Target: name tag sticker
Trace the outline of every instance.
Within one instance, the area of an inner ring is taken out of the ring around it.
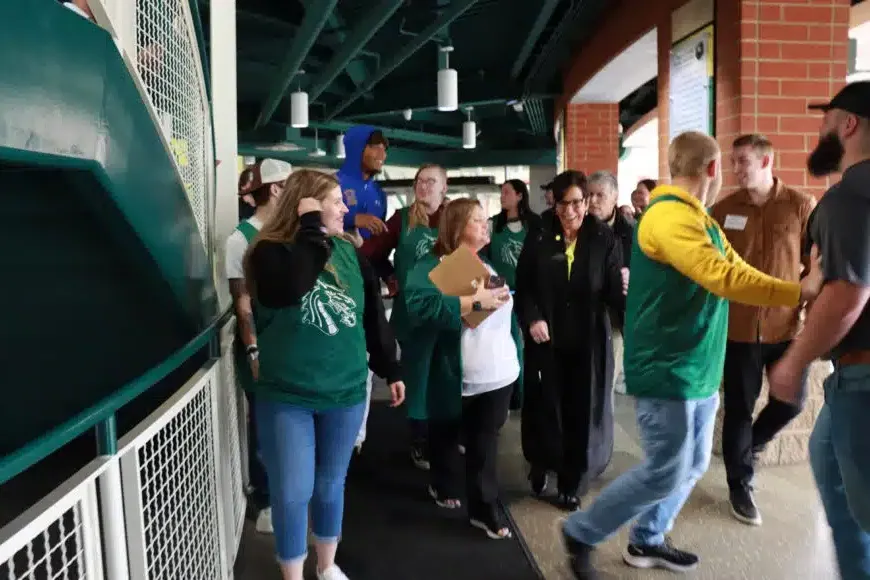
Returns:
[[[744,230],[747,224],[748,220],[748,216],[732,215],[727,215],[724,222],[724,229],[735,230]]]

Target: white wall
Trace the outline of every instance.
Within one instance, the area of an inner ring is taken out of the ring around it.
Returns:
[[[619,205],[630,204],[630,196],[636,185],[642,179],[658,179],[659,164],[658,153],[658,118],[654,118],[632,132],[624,141],[627,152],[624,158],[620,160],[618,168],[619,198]]]
[[[556,165],[539,165],[529,167],[530,205],[533,211],[540,213],[547,208],[544,197],[544,193],[540,188],[540,186],[551,181],[556,176]]]
[[[237,195],[238,181],[237,161],[238,151],[237,115],[236,52],[236,0],[222,0],[210,4],[210,38],[221,40],[211,44],[211,87],[215,141],[215,159],[220,162],[216,170],[215,234],[217,253],[215,264],[215,275],[221,306],[229,305],[230,297],[224,273],[224,241],[238,224],[238,199]]]

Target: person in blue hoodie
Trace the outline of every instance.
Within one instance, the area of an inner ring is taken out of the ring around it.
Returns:
[[[368,239],[371,235],[383,233],[386,229],[385,223],[387,208],[386,195],[374,178],[384,167],[388,142],[381,132],[372,126],[360,125],[350,128],[344,135],[346,158],[344,163],[336,175],[340,184],[345,204],[349,210],[345,217],[344,223],[345,231],[352,232],[358,231],[363,239]]]
[[[349,211],[344,218],[344,231],[354,234],[358,233],[364,240],[387,231],[386,222],[387,203],[386,194],[374,178],[384,167],[388,142],[380,130],[368,125],[358,125],[349,129],[344,136],[346,159],[336,176],[342,189],[343,200]],[[362,424],[358,434],[355,446],[359,453],[366,438],[366,428],[370,405],[373,376],[369,371],[367,379],[367,398]],[[381,280],[386,280],[393,274],[393,269],[387,258],[371,264]]]

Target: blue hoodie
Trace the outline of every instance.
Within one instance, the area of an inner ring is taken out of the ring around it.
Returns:
[[[336,173],[343,195],[343,199],[349,210],[344,219],[344,225],[346,232],[355,229],[354,220],[358,213],[374,215],[382,220],[386,219],[387,204],[386,195],[374,178],[364,179],[362,172],[362,157],[366,144],[372,133],[376,131],[375,127],[364,125],[351,127],[344,135],[346,158],[340,170]],[[366,229],[359,229],[360,233],[365,240],[371,236],[371,232]]]

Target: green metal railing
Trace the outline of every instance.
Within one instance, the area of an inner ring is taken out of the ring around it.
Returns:
[[[232,309],[228,308],[203,331],[159,364],[124,386],[100,402],[77,415],[16,451],[0,459],[0,485],[10,480],[66,445],[90,429],[95,429],[98,455],[109,455],[117,452],[117,436],[116,413],[181,366],[218,337],[220,330],[232,315]]]

